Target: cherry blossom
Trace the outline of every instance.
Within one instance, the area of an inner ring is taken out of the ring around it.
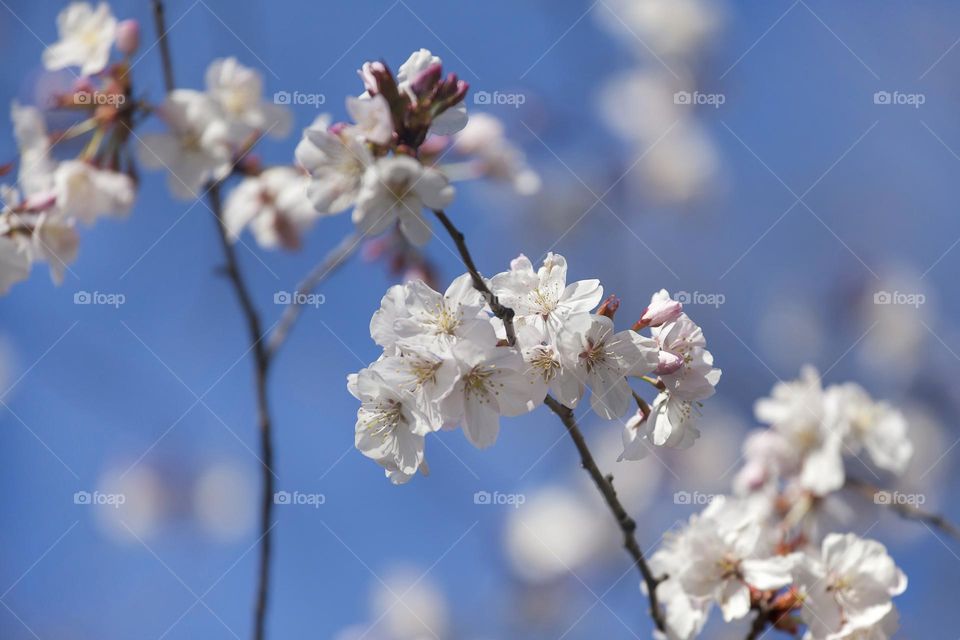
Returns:
[[[46,69],[55,70],[73,66],[80,67],[81,73],[88,75],[100,72],[107,66],[111,49],[115,38],[117,23],[107,3],[102,2],[94,9],[91,4],[84,2],[73,2],[61,11],[57,18],[57,23],[60,40],[48,47],[43,54],[43,61]]]
[[[252,142],[251,136],[266,135],[278,138],[286,137],[289,133],[292,125],[292,116],[288,109],[280,105],[262,99],[263,84],[262,75],[257,71],[241,64],[233,57],[215,59],[208,67],[206,73],[206,86],[208,94],[220,109],[228,128],[228,138],[234,146],[241,146]]]
[[[362,138],[356,137],[351,129],[342,127],[332,130],[329,116],[321,115],[303,133],[303,137],[295,151],[297,162],[313,177],[306,192],[317,211],[323,214],[338,213],[354,205],[359,194],[363,176],[373,159]]]
[[[264,170],[261,174],[244,178],[229,194],[224,204],[224,223],[232,239],[236,241],[244,227],[249,226],[259,244],[266,248],[282,247],[292,249],[299,248],[301,235],[317,217],[315,209],[306,196],[307,177],[291,167],[278,166]]]

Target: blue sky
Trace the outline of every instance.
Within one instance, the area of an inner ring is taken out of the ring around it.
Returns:
[[[827,371],[828,383],[853,379],[944,426],[933,441],[937,507],[960,520],[951,492],[957,487],[956,374],[960,366],[955,273],[960,261],[956,173],[960,170],[959,7],[949,2],[764,2],[730,6],[724,31],[697,64],[701,89],[726,95],[726,104],[699,115],[718,151],[724,186],[701,201],[677,207],[653,206],[626,188],[614,188],[601,207],[591,205],[634,161],[637,150],[615,137],[598,116],[596,95],[606,77],[634,65],[637,57],[600,27],[584,1],[458,3],[408,0],[369,2],[171,0],[167,10],[178,86],[200,88],[208,61],[229,54],[264,73],[266,91],[319,92],[335,117],[345,117],[342,98],[360,91],[355,70],[364,60],[382,58],[396,66],[415,48],[429,47],[478,91],[522,92],[528,99],[520,108],[492,107],[545,178],[546,199],[521,200],[488,185],[464,185],[449,213],[468,235],[482,271],[500,271],[520,252],[536,257],[551,249],[567,255],[574,278],[596,277],[624,299],[621,315],[635,317],[656,288],[724,293],[726,304],[694,312],[724,373],[714,410],[707,406],[700,447],[731,451],[709,428],[720,417],[749,427],[751,402],[807,360]],[[3,501],[0,636],[14,638],[103,638],[226,638],[249,633],[257,533],[245,525],[226,538],[215,536],[192,515],[189,501],[205,471],[223,464],[240,474],[228,483],[239,523],[259,488],[252,382],[244,325],[227,282],[215,273],[221,258],[209,209],[174,201],[158,174],[144,173],[134,213],[124,222],[104,221],[83,233],[80,255],[63,286],[55,288],[41,268],[0,301],[4,404],[0,410]],[[495,448],[480,453],[453,432],[430,450],[431,477],[392,487],[374,465],[352,450],[355,403],[345,390],[345,376],[378,356],[366,324],[393,278],[379,265],[354,259],[321,288],[326,304],[306,311],[278,362],[271,382],[276,434],[278,488],[326,495],[323,507],[277,509],[271,637],[327,637],[370,618],[368,593],[395,564],[416,565],[447,594],[456,637],[557,637],[555,630],[526,628],[516,620],[534,596],[511,572],[502,547],[505,511],[474,506],[474,491],[529,492],[547,483],[575,483],[576,458],[557,421],[544,411],[510,420]],[[906,637],[940,637],[942,610],[960,586],[960,546],[884,515],[870,535],[888,543],[912,584],[899,602]],[[645,636],[649,627],[635,576],[623,576],[625,557],[564,581],[551,596],[574,603],[561,616],[604,600],[571,628],[568,638]],[[31,101],[61,2],[0,4],[0,102]],[[164,514],[142,541],[106,534],[93,511],[73,504],[73,492],[97,489],[106,473],[145,467],[162,488]],[[289,288],[351,228],[343,215],[319,223],[296,254],[240,249],[240,258],[268,327],[280,316],[272,294]],[[860,296],[905,279],[930,299],[913,324],[918,336],[910,361],[878,363],[861,352],[886,330],[863,319]],[[671,490],[697,488],[696,481],[661,470],[660,499],[638,514],[640,538],[649,544],[691,510],[670,503]],[[133,67],[136,89],[155,99],[162,94],[159,59],[154,49]],[[143,22],[143,52],[155,41],[147,1],[112,2],[114,14]],[[923,93],[924,106],[880,108],[871,98],[877,90]],[[127,298],[120,308],[74,305],[77,291],[119,292]],[[457,259],[437,241],[426,250],[446,281],[459,274]],[[290,162],[296,137],[261,145],[266,163]],[[577,228],[557,243],[570,206],[592,207]],[[14,156],[10,127],[0,130],[0,161]],[[303,104],[294,109],[298,129],[309,124],[318,110]],[[613,426],[587,420],[584,428],[593,440]]]

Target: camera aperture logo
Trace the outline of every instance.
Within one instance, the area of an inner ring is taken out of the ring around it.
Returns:
[[[922,505],[926,502],[926,498],[924,494],[917,493],[917,494],[904,493],[897,491],[890,492],[890,491],[881,490],[874,493],[874,503],[878,505],[892,505],[918,507]]]
[[[674,299],[684,305],[709,305],[718,308],[725,303],[725,295],[721,293],[713,293],[694,291],[695,292],[679,291],[674,295]]]
[[[873,101],[875,105],[909,106],[918,109],[926,102],[926,96],[922,93],[908,93],[897,91],[881,91],[874,92]]]
[[[697,91],[676,91],[673,97],[674,103],[678,105],[698,105],[711,106],[718,110],[726,101],[725,94],[719,93],[704,93]]]
[[[291,92],[287,91],[278,91],[274,93],[273,102],[278,105],[308,105],[318,108],[326,103],[326,98],[324,93],[314,93],[295,91]]]
[[[117,308],[125,303],[126,299],[124,294],[120,293],[77,291],[72,298],[75,305],[84,305],[110,306]]]
[[[126,502],[126,495],[121,493],[116,494],[110,493],[104,493],[97,491],[92,492],[84,491],[76,491],[73,496],[73,501],[75,505],[111,506],[117,509]]]
[[[274,303],[280,305],[310,306],[317,308],[325,303],[325,295],[318,293],[306,293],[298,291],[293,292],[283,291],[277,291],[274,295]]]
[[[874,305],[893,305],[912,306],[917,309],[926,302],[926,296],[922,293],[911,293],[896,291],[891,291],[882,290],[874,293]]]
[[[525,503],[526,499],[525,495],[521,493],[502,493],[497,491],[491,492],[481,490],[474,493],[473,498],[474,504],[479,505],[511,506],[515,508],[520,508]]]
[[[674,504],[681,505],[694,505],[698,506],[709,505],[715,500],[723,497],[718,494],[703,493],[698,491],[691,492],[685,491],[678,491],[674,493],[673,500]]]
[[[485,91],[476,91],[473,95],[473,100],[475,105],[502,106],[512,106],[518,109],[526,102],[526,95],[522,93],[511,93],[496,91],[491,92]]]
[[[274,504],[279,505],[309,506],[317,509],[326,502],[325,494],[319,493],[306,493],[298,491],[289,492],[287,491],[279,491],[274,494]]]
[[[96,92],[95,93],[83,92],[79,92],[72,95],[72,101],[75,106],[109,106],[118,107],[123,105],[126,101],[126,97],[124,94]]]

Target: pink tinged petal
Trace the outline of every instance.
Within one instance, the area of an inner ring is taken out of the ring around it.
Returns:
[[[683,358],[673,353],[665,351],[659,351],[658,358],[658,365],[654,372],[658,375],[668,375],[677,371],[683,366],[684,362]]]
[[[676,301],[672,300],[666,290],[661,290],[652,297],[650,305],[645,309],[640,318],[640,325],[647,326],[657,327],[669,322],[676,320],[682,312],[682,304]]]

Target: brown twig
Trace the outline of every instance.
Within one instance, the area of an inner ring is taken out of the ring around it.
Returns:
[[[846,486],[859,492],[877,504],[888,508],[904,519],[914,520],[926,523],[942,531],[956,540],[960,541],[960,528],[942,515],[923,510],[911,504],[892,501],[878,501],[875,496],[885,494],[892,496],[893,494],[859,479],[848,477],[846,481]]]
[[[239,266],[234,245],[231,241],[223,221],[221,196],[219,183],[215,183],[208,189],[208,197],[217,222],[218,233],[226,262],[225,272],[231,282],[245,319],[254,357],[256,395],[262,466],[261,529],[257,592],[254,619],[254,640],[262,640],[265,636],[265,623],[268,600],[272,539],[272,517],[274,490],[272,423],[269,410],[268,381],[270,366],[270,357],[265,343],[261,320]]]
[[[309,272],[297,286],[296,295],[282,315],[268,341],[267,350],[268,356],[272,359],[287,339],[302,310],[302,305],[299,301],[306,295],[314,291],[319,285],[323,281],[344,264],[360,245],[362,238],[358,233],[350,233],[341,242],[328,252],[324,259]]]
[[[446,214],[440,210],[435,210],[434,213],[455,243],[462,260],[473,280],[474,288],[481,292],[488,303],[493,314],[498,318],[503,321],[508,342],[511,346],[516,344],[516,337],[513,323],[514,311],[500,303],[498,299],[489,288],[477,269],[465,241],[465,237],[455,226]]]
[[[165,24],[165,10],[163,0],[153,0],[152,4],[153,8],[154,23],[156,28],[164,80],[165,88],[168,94],[173,91],[175,87],[173,72],[172,60],[167,37],[167,30]]]
[[[662,632],[666,632],[666,623],[659,605],[656,589],[659,583],[664,579],[654,576],[636,539],[635,533],[636,523],[628,514],[619,500],[612,481],[612,475],[604,476],[597,465],[581,432],[578,427],[573,411],[547,394],[544,402],[560,419],[567,430],[580,454],[582,467],[586,470],[601,493],[614,516],[623,534],[624,546],[637,565],[647,589],[651,616],[657,628]]]

